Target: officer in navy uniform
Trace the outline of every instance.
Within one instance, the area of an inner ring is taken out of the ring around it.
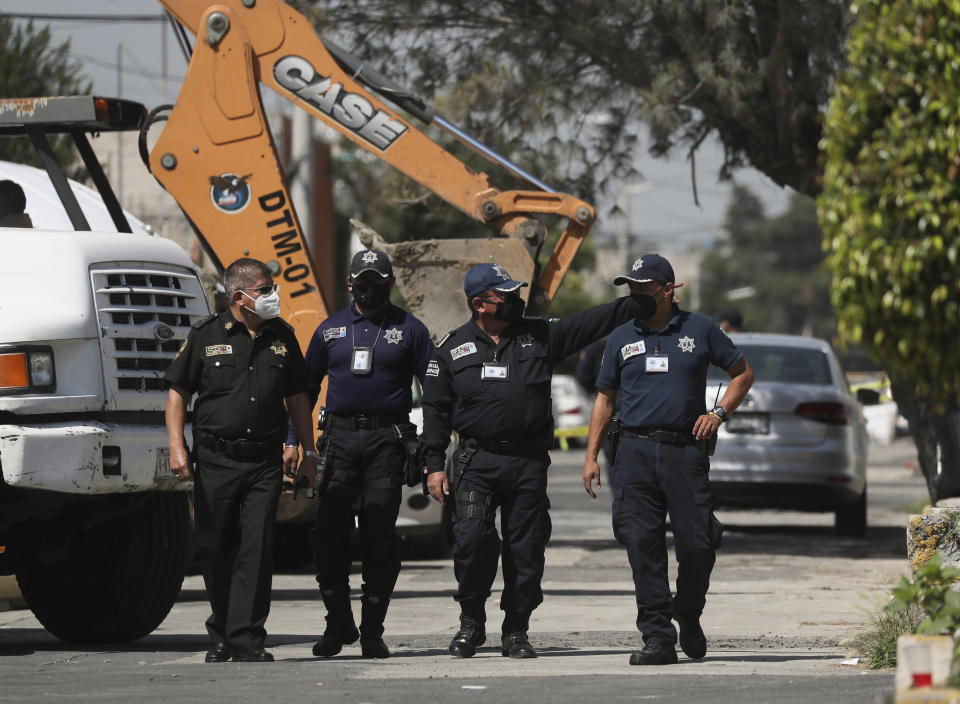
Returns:
[[[316,453],[310,431],[311,417],[307,398],[304,360],[292,328],[278,317],[280,309],[279,295],[269,269],[259,260],[244,258],[233,263],[224,272],[224,286],[231,303],[228,310],[195,323],[178,354],[164,374],[170,386],[166,411],[171,471],[184,481],[194,479],[194,506],[199,540],[204,552],[204,580],[213,612],[205,624],[213,644],[206,655],[206,662],[271,662],[274,657],[263,649],[270,602],[275,515],[282,482],[282,452],[288,424],[285,400],[293,423],[303,431],[305,459],[300,469],[308,478],[315,474]],[[194,392],[197,396],[192,416],[195,472],[184,439],[185,411]]]
[[[326,477],[330,481],[319,502],[315,557],[317,578],[327,612],[325,633],[312,649],[315,656],[332,657],[359,638],[363,657],[389,658],[389,650],[382,639],[384,619],[400,568],[395,525],[399,510],[406,457],[402,443],[397,438],[398,429],[408,423],[412,404],[412,380],[415,375],[422,383],[433,346],[427,329],[419,319],[390,303],[389,296],[395,280],[388,256],[380,250],[366,249],[354,254],[347,283],[355,301],[330,317],[317,328],[306,353],[311,408],[317,401],[323,377],[327,377],[326,413],[327,419]],[[350,601],[351,532],[356,514],[359,527],[363,578],[360,630],[356,627]],[[300,429],[291,429],[284,460],[292,467],[297,460],[296,440]]]
[[[472,319],[441,340],[428,367],[424,387],[424,431],[422,437],[430,494],[441,503],[452,503],[454,542],[453,556],[458,589],[454,597],[461,607],[460,628],[449,647],[450,655],[470,658],[485,641],[485,603],[496,575],[501,543],[495,525],[497,507],[501,513],[503,589],[500,607],[505,613],[502,628],[502,654],[515,658],[537,657],[527,637],[530,615],[542,601],[541,583],[545,549],[551,530],[546,476],[554,433],[551,405],[551,369],[564,358],[609,333],[617,325],[635,316],[634,302],[627,297],[557,320],[523,319],[524,302],[518,291],[527,284],[513,280],[500,265],[485,263],[470,268],[463,285]],[[453,429],[460,437],[452,468],[452,492],[444,471],[445,451]]]
[[[675,276],[670,263],[657,253],[639,257],[627,273],[614,279],[614,285],[627,284],[643,313],[610,333],[597,383],[598,392],[591,418],[583,479],[587,494],[596,499],[593,484],[601,487],[597,457],[613,411],[616,394],[620,390],[620,441],[616,448],[613,470],[613,526],[616,539],[626,547],[633,575],[638,612],[637,621],[645,646],[631,655],[631,665],[659,665],[676,663],[677,632],[670,619],[678,621],[680,647],[690,658],[703,658],[707,643],[699,622],[723,528],[713,514],[708,474],[710,453],[717,429],[740,404],[753,382],[753,373],[744,357],[719,326],[706,316],[684,311],[674,302]],[[707,413],[705,401],[707,369],[711,363],[727,371],[731,379],[719,404]],[[678,565],[675,596],[671,598],[667,569],[665,517],[669,514]]]

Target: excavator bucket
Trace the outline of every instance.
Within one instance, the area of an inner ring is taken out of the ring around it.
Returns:
[[[435,341],[465,322],[470,315],[463,289],[464,275],[474,264],[493,262],[502,265],[514,280],[528,282],[531,286],[523,290],[525,297],[529,295],[534,281],[535,265],[524,242],[518,238],[508,237],[462,239],[418,239],[395,244],[386,243],[380,235],[362,223],[351,220],[355,232],[365,247],[380,249],[390,257],[399,290],[409,310],[421,320],[427,321]]]

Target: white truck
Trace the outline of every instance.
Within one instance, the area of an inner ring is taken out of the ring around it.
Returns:
[[[190,526],[188,488],[170,474],[163,412],[167,395],[161,377],[194,323],[211,313],[196,267],[177,244],[148,234],[123,212],[87,141],[86,133],[138,128],[145,115],[141,104],[86,97],[0,101],[0,135],[27,135],[34,144],[48,173],[24,167],[0,169],[0,177],[24,182],[35,229],[0,228],[0,574],[15,574],[25,601],[46,629],[67,642],[126,642],[149,634],[166,617],[182,585]],[[69,182],[57,162],[47,134],[70,133],[100,194]],[[53,209],[69,220],[68,230],[43,227]]]

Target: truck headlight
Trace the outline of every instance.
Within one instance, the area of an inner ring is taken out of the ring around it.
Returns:
[[[31,386],[44,387],[52,386],[54,382],[54,374],[53,355],[52,351],[43,350],[28,352],[30,381]]]
[[[48,348],[23,348],[0,352],[0,394],[9,394],[24,393],[32,391],[53,391],[55,386],[55,375],[54,356],[52,350]]]

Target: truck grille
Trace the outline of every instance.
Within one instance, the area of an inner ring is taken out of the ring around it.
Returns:
[[[91,268],[91,276],[101,334],[101,348],[103,353],[107,409],[115,410],[163,410],[166,398],[162,375],[179,350],[193,323],[210,313],[201,283],[194,272],[169,265],[147,265],[123,264],[117,267]]]

